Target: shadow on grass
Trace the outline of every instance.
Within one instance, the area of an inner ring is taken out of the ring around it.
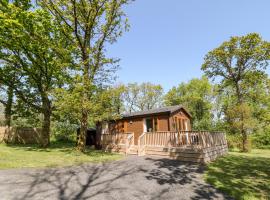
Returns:
[[[267,199],[270,195],[270,158],[258,157],[252,157],[237,155],[229,155],[219,159],[215,162],[209,165],[206,173],[206,180],[217,188],[225,192],[233,197],[237,199]]]
[[[15,150],[25,151],[44,152],[61,152],[69,154],[74,153],[80,154],[84,154],[89,156],[93,156],[97,155],[101,156],[104,155],[108,155],[112,153],[105,152],[101,150],[95,150],[95,148],[93,147],[86,147],[86,148],[85,152],[82,153],[76,150],[76,143],[74,142],[51,142],[50,146],[46,148],[43,148],[38,145],[34,144],[5,144],[9,147],[14,149]]]
[[[76,143],[74,142],[51,142],[51,143],[48,148],[43,148],[36,144],[6,144],[8,147],[13,148],[19,150],[31,151],[44,152],[50,152],[56,150],[64,152],[69,152],[74,150],[76,146]]]

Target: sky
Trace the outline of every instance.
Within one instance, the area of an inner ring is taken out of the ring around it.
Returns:
[[[108,52],[110,56],[121,58],[119,71],[117,72],[118,78],[117,82],[122,83],[139,82],[137,83],[150,82],[157,84],[161,84],[166,91],[182,82],[186,82],[193,78],[200,78],[204,73],[200,70],[204,57],[208,52],[217,47],[232,36],[240,36],[248,33],[255,32],[259,33],[264,39],[270,41],[270,0],[165,0],[137,0],[124,8],[131,26],[130,31],[124,34],[116,43],[109,47]],[[270,66],[267,71],[270,75]]]

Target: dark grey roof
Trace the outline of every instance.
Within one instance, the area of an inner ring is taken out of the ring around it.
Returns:
[[[122,117],[125,118],[133,117],[137,116],[141,116],[154,114],[165,113],[172,113],[180,109],[184,109],[187,114],[191,117],[191,116],[188,112],[183,106],[179,105],[175,106],[169,106],[155,109],[151,109],[151,110],[135,112],[123,114]]]

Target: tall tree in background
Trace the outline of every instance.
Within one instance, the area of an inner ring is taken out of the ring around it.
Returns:
[[[126,111],[130,113],[134,111],[136,111],[136,107],[137,99],[139,98],[140,88],[138,84],[136,83],[129,83],[126,87],[125,85],[126,89],[124,94],[124,98],[126,109]]]
[[[165,96],[164,100],[166,105],[170,106],[175,105],[182,105],[188,109],[193,117],[192,121],[192,125],[194,129],[199,129],[208,130],[212,128],[212,118],[211,113],[212,109],[213,91],[213,87],[206,77],[202,77],[201,79],[193,79],[186,83],[182,83],[177,87],[173,87]]]
[[[121,36],[123,31],[128,27],[124,12],[122,11],[123,6],[130,2],[127,0],[95,0],[91,1],[79,0],[39,0],[42,6],[51,12],[57,22],[64,27],[61,31],[72,44],[77,53],[74,56],[77,62],[77,70],[80,76],[76,76],[80,83],[76,87],[76,91],[81,93],[81,113],[80,120],[81,126],[78,145],[78,150],[84,151],[86,142],[86,132],[88,124],[88,119],[92,104],[91,99],[95,93],[97,82],[102,85],[102,78],[108,77],[106,73],[109,68],[104,68],[112,65],[110,64],[115,64],[116,60],[107,57],[105,54],[107,44],[116,42],[117,38]]]
[[[43,115],[42,124],[42,147],[48,146],[50,142],[50,126],[52,110],[52,104],[50,94],[51,90],[55,87],[62,84],[64,75],[63,70],[70,62],[70,56],[68,44],[59,33],[59,27],[54,24],[49,13],[41,9],[24,9],[23,4],[15,2],[2,5],[0,13],[0,58],[3,64],[0,67],[0,82],[4,84],[8,88],[12,88],[17,98],[32,110]],[[13,80],[9,78],[13,76]]]
[[[127,112],[139,111],[148,110],[160,107],[162,105],[163,101],[163,89],[161,85],[157,85],[147,82],[149,83],[136,84],[138,83],[131,83],[126,86],[124,97]]]
[[[12,110],[14,97],[14,78],[16,75],[11,68],[5,65],[4,65],[1,70],[6,71],[4,72],[5,76],[5,80],[6,78],[9,82],[9,85],[5,84],[5,82],[0,80],[0,94],[1,94],[0,98],[0,102],[4,107],[5,122],[5,126],[11,127],[12,114]],[[2,81],[2,85],[1,83]]]
[[[147,82],[149,83],[142,83],[140,86],[140,92],[138,96],[136,104],[137,108],[141,111],[146,110],[148,110],[160,107],[162,103],[163,93],[163,89],[161,85],[157,85]]]
[[[8,85],[5,84],[5,81],[2,81],[2,85],[0,79],[0,92],[1,94],[0,103],[2,103],[4,107],[5,121],[5,125],[9,127],[11,126],[12,114],[12,110],[14,94],[14,83],[16,75],[16,73],[14,69],[13,69],[5,63],[0,64],[2,65],[2,69],[4,72],[4,78],[9,81],[10,84]],[[12,3],[17,7],[23,10],[28,10],[31,6],[30,0],[19,0],[21,1],[15,0],[5,0],[0,2],[0,13],[4,13],[9,9],[8,6],[11,2]]]
[[[270,56],[270,44],[262,39],[258,34],[253,33],[240,37],[232,37],[229,41],[225,42],[219,47],[210,52],[206,55],[204,64],[202,65],[202,69],[208,77],[216,79],[220,84],[222,88],[231,87],[236,101],[234,106],[231,107],[231,114],[234,113],[233,119],[236,124],[236,129],[237,128],[242,137],[242,151],[248,151],[247,136],[248,132],[251,128],[249,123],[252,110],[247,101],[247,97],[251,88],[260,83],[265,74],[265,70],[268,65],[268,63]]]

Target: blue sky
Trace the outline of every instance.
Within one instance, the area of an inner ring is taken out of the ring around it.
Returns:
[[[232,36],[244,35],[251,32],[257,32],[266,40],[270,41],[270,0],[165,0],[137,0],[130,5],[125,9],[130,21],[131,29],[120,38],[118,42],[109,48],[109,54],[113,56],[121,59],[120,65],[121,69],[118,72],[118,82],[126,83],[133,82],[150,82],[162,85],[166,91],[184,81],[185,82],[195,77],[199,77],[203,74],[200,68],[203,62],[203,58],[207,52],[219,46],[223,41],[227,40]]]

